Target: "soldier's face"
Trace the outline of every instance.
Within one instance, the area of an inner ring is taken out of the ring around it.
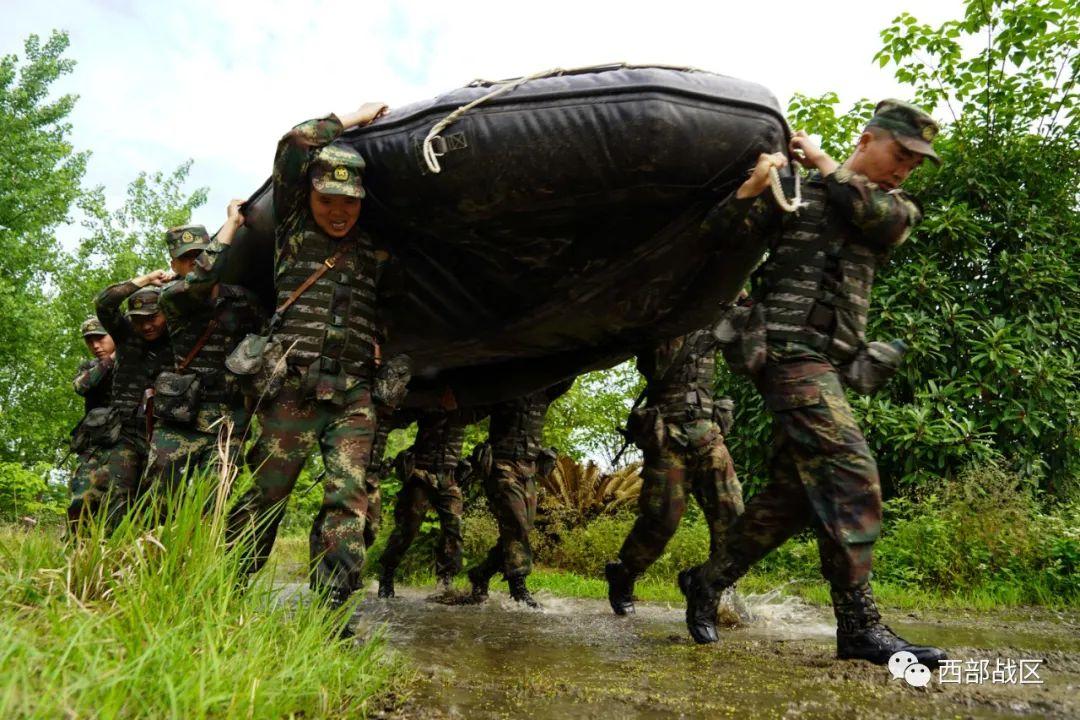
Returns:
[[[182,278],[195,269],[196,259],[201,251],[199,250],[194,250],[172,259],[170,264],[172,270],[178,277]]]
[[[84,337],[84,341],[87,347],[94,356],[100,360],[104,359],[111,355],[115,350],[115,345],[110,335],[96,335]]]
[[[166,321],[163,313],[159,312],[153,315],[137,315],[131,316],[132,325],[137,333],[146,341],[153,341],[158,339],[165,333],[166,327]]]
[[[341,195],[324,194],[312,188],[310,195],[310,207],[314,220],[321,230],[331,237],[340,238],[346,236],[356,223],[360,214],[361,204],[360,198]]]
[[[865,176],[871,181],[888,190],[896,189],[905,181],[912,171],[922,163],[924,157],[902,146],[887,132],[876,133],[872,132],[865,132],[860,136],[856,150],[848,164],[849,169]]]

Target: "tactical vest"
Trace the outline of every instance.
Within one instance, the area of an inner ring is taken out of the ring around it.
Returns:
[[[218,288],[218,297],[214,310],[184,323],[181,328],[169,329],[176,368],[185,359],[202,336],[212,318],[217,318],[217,324],[207,340],[184,372],[199,374],[200,392],[200,402],[205,405],[214,404],[238,405],[243,403],[236,376],[226,371],[224,363],[227,356],[248,333],[259,331],[255,324],[259,314],[244,290],[236,286],[221,284]]]
[[[364,232],[354,236],[354,248],[325,273],[287,310],[275,335],[287,351],[289,365],[305,367],[320,359],[324,373],[335,375],[342,371],[348,375],[363,377],[371,374],[375,337],[375,276],[376,262],[370,238]],[[282,303],[348,239],[331,240],[321,232],[304,231],[302,241],[296,253],[279,272],[276,281],[278,304]]]
[[[131,339],[118,347],[116,363],[113,370],[112,403],[120,418],[130,427],[142,433],[144,430],[139,423],[145,415],[143,406],[145,391],[152,387],[157,376],[171,357],[168,338],[162,338],[152,343],[148,343],[134,335]]]
[[[666,367],[654,367],[648,379],[648,391],[649,405],[657,407],[663,417],[669,422],[688,422],[713,418],[713,387],[715,380],[715,363],[716,342],[710,330],[699,330],[684,336],[685,346],[678,349],[666,359],[668,363],[677,361],[677,365]]]
[[[862,243],[859,231],[844,219],[829,211],[825,181],[815,178],[804,184],[802,196],[809,205],[785,220],[782,232],[763,269],[761,287],[754,292],[763,301],[766,312],[766,330],[769,341],[792,341],[807,345],[824,353],[836,363],[849,362],[864,341],[870,295],[876,269],[887,261],[887,253],[876,251]]]
[[[440,475],[451,472],[459,463],[464,440],[465,428],[461,423],[449,421],[445,416],[433,418],[421,418],[414,448],[415,468]]]
[[[542,434],[546,413],[550,403],[546,395],[541,392],[527,397],[498,405],[492,411],[489,426],[489,437],[494,460],[525,461],[534,461],[542,448]]]
[[[102,407],[107,407],[111,401],[114,369],[110,369],[95,386],[91,388],[82,396],[84,400],[84,414],[88,413],[92,410]],[[95,360],[89,362],[94,363],[99,362]]]

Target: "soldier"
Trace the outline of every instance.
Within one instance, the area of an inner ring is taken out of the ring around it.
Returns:
[[[512,599],[537,609],[540,605],[531,595],[525,582],[532,567],[532,553],[529,537],[536,515],[536,483],[545,417],[550,404],[569,389],[572,379],[522,398],[498,404],[491,412],[488,441],[491,447],[491,469],[484,477],[484,489],[490,510],[496,518],[499,530],[498,541],[480,564],[468,571],[474,601],[481,602],[487,598],[490,579],[500,570],[508,583]]]
[[[397,496],[394,511],[395,525],[380,560],[382,567],[378,595],[382,598],[394,598],[394,578],[396,570],[414,539],[430,505],[436,512],[440,525],[440,534],[436,550],[435,568],[437,580],[442,590],[449,590],[453,577],[461,570],[463,544],[461,523],[462,495],[456,481],[455,470],[459,465],[466,425],[458,415],[437,411],[423,413],[419,418],[416,440],[399,465],[403,484]]]
[[[70,527],[75,528],[84,511],[88,492],[97,483],[103,493],[107,485],[107,477],[103,477],[101,459],[110,441],[100,431],[109,425],[108,416],[111,402],[112,374],[116,353],[115,343],[95,315],[82,322],[80,332],[87,347],[95,358],[81,363],[73,384],[75,392],[84,398],[84,417],[72,432],[71,451],[77,455],[77,465],[71,481],[71,501],[67,513]]]
[[[257,413],[262,433],[246,458],[255,475],[254,485],[231,510],[230,537],[249,527],[256,534],[247,569],[257,571],[270,554],[287,499],[312,449],[319,446],[324,462],[324,500],[311,532],[311,587],[337,607],[362,584],[368,499],[365,470],[370,460],[376,421],[371,392],[375,353],[375,258],[372,239],[357,226],[364,189],[360,178],[365,162],[352,147],[336,141],[345,129],[370,123],[387,109],[383,104],[366,104],[353,113],[304,122],[286,133],[278,145],[273,171],[276,259],[276,285],[279,307],[288,306],[271,320],[270,334],[286,351],[287,374],[274,401],[263,399]]]
[[[816,169],[802,195],[809,204],[797,214],[783,216],[762,193],[768,187],[770,170],[787,164],[783,154],[761,155],[749,179],[711,213],[705,223],[707,231],[748,239],[762,233],[771,239],[770,254],[758,275],[753,294],[755,304],[740,340],[761,335],[761,355],[742,349],[742,358],[763,357],[761,368],[750,362],[744,370],[751,374],[775,422],[769,485],[751,499],[730,530],[724,544],[701,566],[680,573],[680,586],[687,598],[686,621],[696,642],[716,642],[716,599],[760,558],[809,525],[816,531],[823,574],[829,581],[837,624],[837,655],[884,664],[896,651],[910,651],[924,664],[934,668],[945,656],[941,649],[911,645],[882,623],[869,584],[873,545],[881,530],[881,491],[876,464],[845,397],[844,384],[871,391],[871,374],[883,382],[889,365],[898,365],[894,346],[865,342],[868,303],[874,275],[921,218],[920,207],[898,187],[925,158],[938,162],[931,143],[939,128],[925,111],[901,101],[881,101],[851,156],[839,165],[800,131],[791,139],[790,150]]]
[[[248,333],[258,331],[262,321],[257,299],[250,291],[238,286],[221,283],[218,278],[234,232],[244,223],[238,207],[243,202],[235,199],[228,207],[227,220],[213,243],[202,224],[171,228],[164,234],[174,271],[180,278],[162,291],[160,304],[167,320],[174,365],[159,375],[155,389],[155,414],[158,419],[151,442],[148,480],[176,483],[186,471],[214,467],[217,475],[232,467],[249,417],[235,376],[225,370],[225,358]],[[225,459],[219,453],[219,435],[227,452]]]
[[[107,494],[107,523],[113,527],[128,509],[142,488],[140,483],[145,467],[152,421],[148,420],[149,400],[156,377],[171,355],[165,318],[159,307],[160,287],[172,277],[168,271],[159,270],[122,283],[115,284],[102,291],[96,299],[97,316],[116,344],[116,362],[113,373],[112,396],[113,419],[109,433],[116,435],[116,442],[102,454],[101,465],[105,486],[93,484]],[[128,309],[126,316],[119,308],[126,298]],[[93,499],[96,504],[101,496]]]
[[[723,437],[730,431],[732,403],[728,398],[713,399],[716,341],[710,328],[662,343],[649,352],[638,355],[638,368],[647,380],[645,406],[631,414],[630,436],[644,453],[643,483],[639,500],[639,516],[620,550],[619,561],[606,565],[609,604],[618,616],[634,612],[633,589],[635,580],[661,555],[685,512],[688,494],[693,493],[709,525],[711,552],[719,549],[728,527],[743,510],[742,491]]]

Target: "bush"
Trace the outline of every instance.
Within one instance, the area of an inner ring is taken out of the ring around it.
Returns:
[[[15,521],[23,517],[55,521],[64,517],[68,493],[62,485],[50,483],[47,478],[49,470],[47,466],[40,465],[30,470],[21,464],[12,462],[0,462],[0,520]]]

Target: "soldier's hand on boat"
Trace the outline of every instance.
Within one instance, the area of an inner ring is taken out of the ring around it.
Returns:
[[[242,199],[232,199],[227,206],[227,223],[231,223],[238,228],[244,224],[245,219],[241,211],[241,207],[246,201]]]
[[[380,102],[369,102],[362,104],[356,111],[339,116],[339,118],[344,128],[348,128],[357,126],[361,127],[369,124],[383,115],[389,110],[388,105]]]
[[[800,129],[792,137],[789,143],[789,150],[791,154],[797,156],[801,164],[818,169],[824,176],[834,172],[838,164],[814,142],[806,131]]]
[[[769,185],[769,171],[774,168],[778,170],[784,168],[788,163],[786,155],[779,153],[763,153],[759,155],[757,162],[748,179],[736,190],[736,197],[742,199],[759,196]]]

